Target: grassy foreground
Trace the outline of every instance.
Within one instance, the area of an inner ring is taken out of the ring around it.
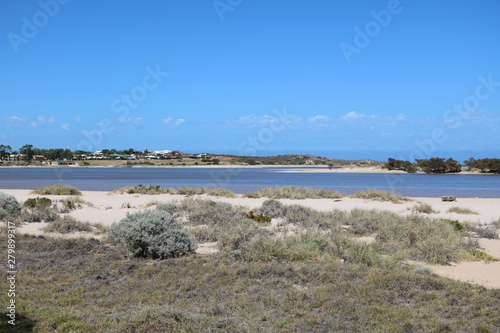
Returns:
[[[20,252],[17,301],[18,332],[165,332],[317,332],[334,331],[357,332],[498,332],[500,325],[500,290],[489,290],[439,277],[426,271],[404,266],[383,267],[333,262],[295,261],[240,261],[226,255],[204,256],[197,255],[167,260],[125,259],[123,253],[106,243],[95,240],[65,240],[21,235],[16,242]],[[1,321],[0,332],[12,331],[5,319]],[[6,237],[1,235],[2,251],[6,249]],[[6,280],[1,279],[0,288],[8,290]],[[6,304],[6,293],[1,293],[2,304]]]

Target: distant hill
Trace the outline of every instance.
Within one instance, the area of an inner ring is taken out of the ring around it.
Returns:
[[[302,155],[296,154],[285,154],[287,155],[267,156],[248,156],[226,155],[220,155],[220,160],[226,163],[235,164],[262,165],[327,165],[331,164],[334,166],[345,166],[349,165],[364,166],[382,166],[384,162],[367,159],[357,160],[348,160],[327,158],[306,154]]]

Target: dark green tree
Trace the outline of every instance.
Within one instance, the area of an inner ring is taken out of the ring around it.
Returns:
[[[20,154],[24,154],[24,161],[28,162],[32,160],[33,160],[33,156],[35,155],[33,151],[33,145],[31,145],[27,144],[20,148]]]
[[[0,145],[0,160],[3,160],[9,157],[12,151],[12,148],[8,145]]]

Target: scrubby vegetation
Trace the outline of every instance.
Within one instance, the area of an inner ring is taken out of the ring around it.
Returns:
[[[189,197],[172,203],[154,203],[155,208],[132,214],[110,228],[107,240],[65,240],[25,236],[18,242],[24,256],[18,267],[23,273],[23,290],[30,298],[18,297],[19,325],[33,331],[81,332],[91,331],[122,332],[206,332],[325,332],[329,331],[420,332],[470,331],[495,332],[500,328],[500,292],[438,277],[425,267],[407,265],[406,260],[443,264],[463,259],[492,261],[497,259],[478,250],[477,241],[469,237],[475,231],[457,221],[433,219],[417,214],[404,216],[386,211],[355,209],[348,211],[334,210],[323,212],[295,204],[287,205],[275,199],[266,200],[250,214],[249,208],[198,197]],[[215,242],[219,252],[212,255],[185,255],[195,251],[193,237],[200,243]],[[49,224],[57,233],[82,226],[70,217]],[[6,248],[6,236],[0,236],[0,247]],[[0,284],[0,288],[7,288],[5,278]],[[0,301],[8,299],[2,294]]]
[[[20,216],[20,220],[24,222],[48,222],[55,221],[58,217],[57,211],[52,206],[52,200],[48,198],[42,197],[38,197],[36,198],[30,198],[25,201],[22,208]]]
[[[448,214],[449,213],[466,214],[471,215],[478,215],[479,213],[468,208],[454,207],[452,207],[447,210]]]
[[[171,188],[164,188],[157,185],[150,185],[146,186],[140,185],[135,186],[129,186],[120,188],[113,191],[112,193],[127,194],[137,194],[156,195],[165,194],[194,195],[201,195],[206,194],[211,196],[230,197],[236,197],[235,193],[229,190],[220,188],[210,188],[199,186],[183,186],[177,189]]]
[[[39,237],[20,236],[18,248],[23,252],[23,259],[19,263],[19,270],[23,272],[22,281],[23,292],[17,298],[17,329],[21,332],[127,332],[394,332],[497,332],[500,327],[500,292],[439,277],[422,267],[371,265],[326,260],[331,246],[310,245],[308,252],[322,252],[324,260],[317,262],[314,255],[306,256],[304,260],[293,259],[286,251],[273,250],[284,255],[281,260],[242,260],[224,255],[208,256],[190,256],[159,261],[124,258],[122,251],[95,240],[70,240]],[[313,244],[317,235],[303,236],[304,243]],[[4,320],[0,324],[0,331],[8,331],[12,328]],[[0,248],[6,252],[6,236],[0,236]],[[1,279],[0,288],[8,291],[8,280]],[[289,248],[296,249],[299,240],[289,240]],[[0,300],[4,305],[9,300],[6,293],[1,293]],[[300,256],[307,252],[298,249]]]
[[[31,194],[46,195],[68,195],[79,196],[83,194],[76,188],[75,187],[63,184],[58,184],[54,185],[48,186],[33,190]]]
[[[70,216],[64,216],[64,217],[57,219],[46,226],[42,230],[46,232],[53,232],[65,234],[75,232],[90,232],[94,230],[91,224],[87,222],[81,222]]]
[[[112,192],[112,193],[127,194],[143,194],[150,195],[169,194],[169,193],[173,194],[175,190],[170,188],[163,188],[158,185],[150,185],[146,186],[139,184],[140,185],[132,186],[128,186],[117,189]]]
[[[439,213],[438,211],[434,210],[431,206],[431,205],[425,203],[419,202],[419,203],[415,205],[412,209],[412,212],[416,213],[431,214],[435,213]]]
[[[383,201],[387,201],[395,203],[400,203],[404,201],[409,201],[409,199],[395,193],[388,191],[379,190],[373,189],[369,189],[367,190],[359,191],[351,195],[352,198],[368,199],[372,200]]]
[[[262,204],[258,211],[261,214],[268,216],[272,218],[279,218],[284,216],[285,211],[285,207],[280,201],[273,199],[266,199]]]
[[[264,197],[278,199],[284,198],[291,199],[304,199],[309,198],[314,199],[327,198],[334,199],[343,197],[343,195],[336,191],[331,191],[319,188],[304,187],[288,186],[284,186],[280,187],[266,187],[259,190],[255,192],[245,195],[248,197]]]
[[[21,206],[15,197],[2,192],[0,192],[0,220],[2,220],[6,218],[13,218],[20,213],[22,207]]]
[[[193,252],[196,248],[196,244],[190,238],[179,222],[173,218],[171,214],[158,210],[147,210],[133,214],[129,214],[117,224],[115,224],[108,229],[108,236],[111,241],[127,249],[132,257],[143,257],[156,259],[157,258],[161,259],[173,257],[179,257],[188,253]]]

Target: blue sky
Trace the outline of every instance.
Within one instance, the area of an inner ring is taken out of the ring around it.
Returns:
[[[297,153],[344,158],[405,159],[453,156],[460,160],[470,157],[500,157],[500,1],[369,1],[201,0],[142,1],[53,0],[27,1],[5,0],[0,6],[0,56],[0,144],[11,145],[15,150],[27,143],[43,149],[57,147],[95,151],[105,148],[166,149],[187,151],[256,155]]]

